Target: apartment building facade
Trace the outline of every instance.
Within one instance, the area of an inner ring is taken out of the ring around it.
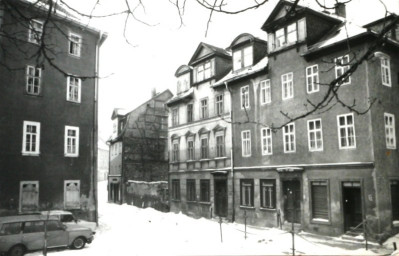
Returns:
[[[97,151],[97,114],[98,68],[99,48],[107,37],[101,31],[88,27],[69,15],[60,7],[48,18],[48,7],[41,2],[33,3],[26,1],[14,1],[10,3],[2,3],[2,11],[0,36],[1,56],[0,74],[4,94],[1,98],[0,161],[1,178],[0,183],[0,214],[5,215],[52,209],[68,209],[82,218],[97,221],[97,190],[96,181]],[[48,54],[49,58],[44,58],[43,54]],[[84,80],[80,77],[91,77]],[[48,23],[44,26],[46,19]]]

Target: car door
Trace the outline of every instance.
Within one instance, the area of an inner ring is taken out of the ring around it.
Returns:
[[[24,224],[23,229],[22,240],[23,244],[27,247],[28,250],[35,250],[42,249],[44,245],[44,221],[26,221]]]
[[[48,248],[54,247],[58,247],[67,246],[68,244],[68,234],[67,232],[63,227],[59,220],[48,220],[47,223],[47,244]]]
[[[21,243],[22,231],[22,223],[20,222],[15,222],[13,223],[5,223],[1,225],[0,232],[0,251],[7,251],[13,246]]]

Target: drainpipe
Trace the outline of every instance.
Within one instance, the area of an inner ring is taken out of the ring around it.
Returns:
[[[226,82],[224,82],[226,89],[229,92],[230,96],[230,112],[231,132],[231,148],[230,152],[231,158],[231,168],[232,188],[232,222],[235,222],[235,182],[234,163],[234,145],[233,126],[233,109],[232,98],[232,94],[229,88],[228,87],[228,83]]]

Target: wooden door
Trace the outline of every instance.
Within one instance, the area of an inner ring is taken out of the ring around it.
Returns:
[[[227,180],[215,180],[214,183],[215,183],[214,188],[215,192],[215,215],[218,216],[223,217],[227,217],[227,207],[228,203],[227,192]]]
[[[363,218],[362,213],[362,203],[361,190],[360,183],[356,182],[344,182],[343,191],[343,201],[344,223],[344,230],[347,231],[356,227],[361,223]]]
[[[301,221],[301,201],[302,195],[301,197],[300,181],[298,180],[289,180],[287,181],[283,181],[283,185],[284,207],[284,219],[288,222],[300,223]]]

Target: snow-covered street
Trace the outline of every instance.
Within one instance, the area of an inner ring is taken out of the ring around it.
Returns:
[[[291,234],[281,230],[272,228],[263,228],[247,227],[248,237],[244,239],[244,225],[233,223],[222,223],[222,230],[223,242],[221,242],[220,226],[217,221],[205,219],[194,219],[181,214],[158,212],[151,208],[143,209],[128,205],[106,204],[106,182],[99,182],[99,202],[100,223],[94,241],[81,250],[72,250],[66,249],[51,251],[47,255],[74,255],[78,256],[101,255],[288,255],[292,253],[291,249],[292,243]],[[301,233],[295,236],[296,255],[304,254],[309,255],[388,255],[393,251],[374,246],[366,252],[363,244],[349,243],[340,241],[336,238],[317,237],[305,233]],[[35,252],[27,255],[42,255],[42,252]]]

